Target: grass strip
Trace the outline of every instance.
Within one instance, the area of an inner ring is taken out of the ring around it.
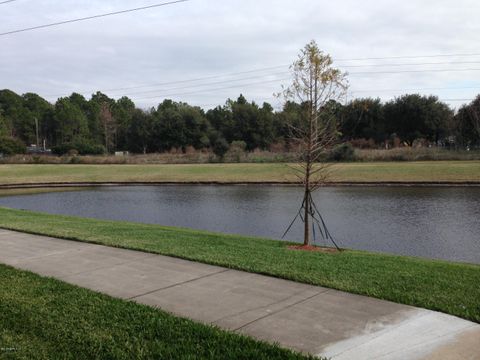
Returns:
[[[178,317],[150,307],[114,298],[48,278],[0,265],[0,359],[7,359],[164,359],[314,359],[264,342]]]
[[[291,169],[285,164],[270,164],[184,164],[156,165],[29,165],[0,165],[0,184],[41,183],[68,182],[66,183],[85,182],[210,182],[228,183],[233,182],[293,182],[297,180]],[[421,161],[417,162],[387,162],[365,163],[341,163],[335,164],[330,168],[331,174],[328,180],[332,182],[437,182],[480,182],[480,161]]]
[[[0,208],[0,227],[61,238],[83,241],[111,246],[150,252],[257,273],[264,274],[310,284],[323,286],[447,313],[480,323],[480,266],[476,265],[349,250],[337,253],[306,252],[288,249],[285,242],[258,238],[224,234],[155,225],[110,221],[55,215],[19,210]]]

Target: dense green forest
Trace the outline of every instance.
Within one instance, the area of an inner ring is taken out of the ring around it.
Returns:
[[[9,90],[1,90],[0,95],[0,152],[6,155],[24,152],[27,146],[37,143],[37,129],[40,148],[44,143],[58,155],[73,151],[83,154],[99,154],[117,151],[129,151],[133,153],[165,152],[174,149],[185,151],[189,146],[198,149],[211,149],[221,157],[233,141],[243,141],[247,150],[262,149],[276,149],[289,150],[289,124],[301,123],[306,105],[287,102],[281,111],[275,111],[269,103],[257,104],[249,101],[241,95],[235,100],[227,100],[225,104],[208,111],[185,103],[164,100],[158,107],[145,110],[137,108],[133,101],[126,97],[115,100],[102,93],[98,92],[89,99],[75,93],[68,97],[60,98],[53,105],[35,93],[19,95]],[[480,95],[469,104],[464,105],[456,112],[436,97],[412,94],[402,96],[385,103],[373,98],[356,99],[346,104],[331,102],[324,111],[334,117],[337,121],[339,142],[348,142],[357,147],[381,148],[403,145],[411,146],[417,143],[463,148],[480,145]]]

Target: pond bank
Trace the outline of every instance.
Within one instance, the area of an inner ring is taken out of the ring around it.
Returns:
[[[132,181],[128,182],[118,182],[110,181],[108,182],[59,182],[37,183],[28,183],[0,184],[0,189],[25,189],[48,188],[73,188],[92,187],[133,186],[157,186],[180,185],[216,185],[221,186],[240,185],[258,185],[273,186],[277,185],[288,186],[301,186],[301,183],[274,181],[244,181],[240,182],[232,181],[184,181],[136,182]],[[480,187],[480,181],[428,181],[418,182],[392,181],[386,182],[378,181],[374,182],[326,182],[322,187],[416,187]]]

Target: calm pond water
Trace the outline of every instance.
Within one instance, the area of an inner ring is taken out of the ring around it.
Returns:
[[[341,247],[474,263],[480,263],[480,188],[402,187],[330,187],[320,189],[314,196],[332,234]],[[301,199],[301,189],[287,186],[180,186],[102,187],[75,191],[4,197],[0,197],[0,206],[87,217],[160,224],[280,239],[284,231],[298,210]],[[298,241],[302,239],[302,225],[298,220],[287,236],[288,240]],[[316,244],[325,244],[321,239]]]

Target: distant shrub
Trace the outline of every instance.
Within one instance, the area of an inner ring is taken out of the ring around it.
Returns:
[[[62,144],[60,145],[54,146],[52,149],[52,153],[56,155],[63,155],[67,154],[70,149],[70,144]]]
[[[231,161],[240,162],[246,155],[246,149],[247,145],[246,142],[242,141],[233,141],[230,145],[230,146],[227,153],[226,152],[226,157]]]
[[[52,148],[52,152],[57,155],[66,155],[64,154],[75,155],[77,154],[82,155],[101,155],[106,153],[105,146],[97,144],[93,144],[86,142],[75,142],[73,143],[66,143],[56,146]]]
[[[234,150],[236,150],[240,151],[245,152],[247,145],[245,141],[232,141],[232,143],[230,145],[230,150],[236,151]]]
[[[427,140],[423,138],[416,138],[412,143],[412,148],[417,148],[428,147],[430,144],[431,143]]]
[[[26,151],[26,147],[23,142],[17,139],[6,137],[1,137],[0,140],[0,154],[9,155],[20,154],[24,154]]]
[[[349,142],[354,148],[365,149],[372,149],[376,148],[376,145],[374,140],[372,139],[358,138],[360,139],[354,139],[349,141]]]
[[[185,148],[185,152],[184,153],[188,155],[191,155],[196,153],[196,151],[194,147],[190,145]]]
[[[344,143],[339,145],[338,145],[330,152],[329,156],[329,160],[334,161],[351,161],[355,160],[355,152],[353,146],[349,143]]]
[[[286,144],[282,141],[281,141],[271,144],[270,143],[269,150],[270,152],[277,153],[282,153],[286,152]]]
[[[169,154],[174,155],[179,155],[183,154],[183,152],[181,148],[172,147],[168,152]]]
[[[43,156],[33,155],[32,158],[32,162],[35,164],[44,164],[45,162],[45,157]]]
[[[401,146],[401,140],[395,133],[393,134],[392,134],[390,138],[391,142],[391,146],[394,148],[397,148]]]
[[[407,154],[403,154],[400,153],[396,154],[395,154],[390,157],[391,161],[408,161],[409,159]]]
[[[229,146],[226,140],[222,137],[215,139],[213,146],[213,151],[215,155],[222,159],[228,150],[229,148]]]
[[[69,163],[72,164],[78,164],[82,163],[81,158],[77,156],[72,156],[70,159]]]
[[[80,155],[101,155],[106,153],[106,149],[103,145],[86,143],[82,142],[80,142],[74,144],[76,149]]]

